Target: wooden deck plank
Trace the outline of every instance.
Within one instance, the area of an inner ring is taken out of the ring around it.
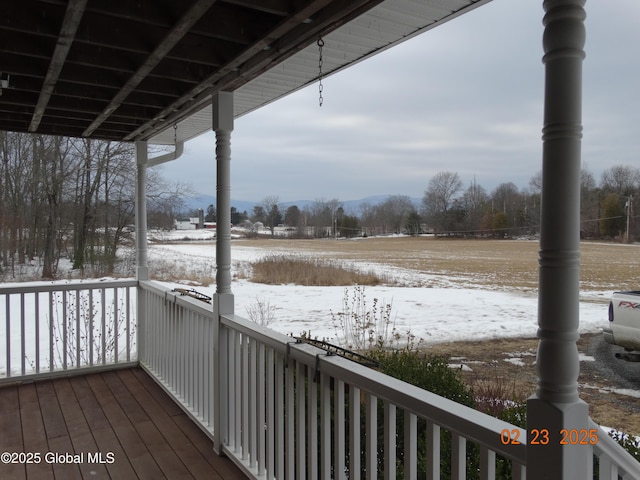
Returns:
[[[0,464],[0,479],[57,479],[100,478],[123,479],[133,478],[166,479],[183,478],[188,479],[243,480],[247,478],[228,458],[220,457],[213,452],[211,440],[140,367],[50,380],[44,380],[29,384],[0,386],[0,445],[2,451],[39,452],[42,459],[39,464]],[[83,454],[81,463],[50,463],[43,460],[47,452]]]
[[[42,417],[45,428],[47,439],[51,439],[63,436],[67,436],[67,428],[65,422],[59,403],[56,398],[56,395],[52,381],[43,381],[35,384]]]
[[[213,451],[211,441],[205,455],[197,449],[191,440],[184,433],[175,422],[175,416],[185,416],[181,409],[176,410],[172,406],[167,410],[155,399],[167,396],[158,394],[156,389],[161,390],[157,384],[145,374],[137,375],[130,370],[123,370],[118,373],[134,397],[144,405],[148,415],[165,438],[171,438],[176,453],[194,478],[202,478],[207,475],[212,480],[225,480],[220,476],[211,476],[211,469],[217,457]]]
[[[184,412],[164,391],[148,374],[141,369],[131,369],[127,371],[137,377],[140,382],[153,398],[159,400],[158,402],[172,418],[174,423],[192,444],[199,453],[215,470],[216,474],[210,478],[214,480],[218,478],[225,480],[247,480],[245,474],[228,458],[217,455],[213,450],[213,445],[212,441]]]
[[[136,398],[132,396],[130,391],[123,384],[116,371],[109,372],[105,372],[102,377],[114,396],[131,422],[131,423],[135,424],[148,421],[149,417]]]
[[[58,455],[55,461],[51,463],[53,470],[54,477],[72,480],[81,480],[82,477],[79,466],[75,461],[73,456],[74,452],[73,446],[68,434],[67,428],[53,382],[49,380],[36,383],[35,385],[41,414],[48,446],[48,451],[43,453],[43,462],[50,462],[50,454]]]
[[[74,450],[70,438],[66,436],[58,436],[49,440],[48,445],[49,452],[61,455],[51,464],[53,469],[54,477],[57,479],[82,480],[83,477],[80,470],[80,464],[76,460],[77,457],[74,457]]]
[[[89,385],[85,376],[71,377],[69,380],[79,405],[82,410],[90,430],[95,430],[107,428],[111,428],[110,424]]]
[[[169,416],[179,415],[184,413],[178,404],[170,398],[160,386],[141,368],[139,368],[126,370],[138,379],[141,384],[144,385],[146,390],[150,392],[155,401],[166,411]]]
[[[26,470],[24,465],[19,463],[5,463],[1,462],[0,465],[0,478],[4,479],[19,480],[26,480]],[[20,446],[15,448],[7,449],[3,450],[3,452],[8,451],[6,452],[19,453],[23,450]]]
[[[187,469],[165,439],[146,413],[142,408],[139,399],[135,398],[119,377],[116,371],[107,372],[102,375],[107,385],[113,393],[115,398],[119,403],[156,462],[167,478],[184,478],[189,475]],[[135,377],[131,377],[131,381],[137,381]]]
[[[178,478],[193,478],[186,467],[182,462],[180,458],[166,440],[161,434],[151,420],[136,425],[136,429],[152,454],[156,462],[162,471],[165,477],[169,479]]]
[[[116,400],[112,396],[110,391],[104,380],[100,374],[87,375],[87,380],[111,425],[134,469],[138,478],[145,478],[152,479],[163,478],[162,473],[146,446]]]
[[[90,431],[90,435],[95,441],[97,447],[96,452],[100,452],[106,457],[109,453],[113,455],[113,462],[105,464],[110,477],[114,479],[123,478],[135,478],[135,472],[124,450],[98,402],[85,377],[70,377],[69,382],[72,388],[88,427]]]
[[[68,433],[72,437],[91,431],[90,429],[69,379],[60,379],[54,383],[55,392]]]
[[[19,415],[16,415],[15,409],[18,404],[18,389],[14,386],[10,386],[5,388],[0,389],[0,432],[3,432],[0,436],[0,448],[4,451],[23,444],[21,424]]]
[[[56,393],[74,452],[83,452],[85,455],[99,453],[104,453],[99,448],[92,434],[86,419],[76,397],[70,382],[68,379],[61,379],[54,384]],[[89,463],[89,461],[78,464],[83,478],[109,478],[109,474],[107,469],[104,464],[96,463]]]
[[[94,430],[92,433],[98,447],[97,451],[101,452],[106,456],[111,453],[113,456],[113,463],[107,463],[106,467],[109,474],[112,479],[127,478],[136,478],[136,473],[125,451],[122,447],[114,431],[111,428],[107,429]]]
[[[23,452],[23,445],[22,430],[20,416],[16,414],[16,407],[19,405],[18,388],[14,386],[0,388],[0,452],[18,453]],[[2,462],[0,465],[0,478],[21,480],[26,478],[26,473],[25,466],[19,463],[6,463]]]
[[[194,446],[199,450],[202,455],[211,460],[213,457],[212,464],[222,479],[227,480],[246,480],[246,477],[231,460],[225,457],[221,457],[214,453],[209,439],[191,419],[186,415],[180,415],[175,417],[175,422],[185,434],[194,440]]]
[[[48,451],[48,445],[46,439],[46,434],[44,425],[40,411],[40,405],[37,396],[36,386],[33,384],[22,385],[18,390],[19,394],[19,410],[22,427],[22,432],[24,443],[23,453],[40,453],[43,457]],[[26,476],[30,479],[40,480],[41,479],[54,479],[52,465],[42,460],[40,463],[29,463],[25,464]]]

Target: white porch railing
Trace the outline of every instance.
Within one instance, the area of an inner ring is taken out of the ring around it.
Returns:
[[[0,383],[7,383],[19,376],[22,380],[63,373],[68,374],[70,370],[110,368],[118,364],[126,365],[137,363],[135,310],[137,281],[88,282],[61,284],[23,284],[11,287],[0,287]]]
[[[474,465],[470,478],[491,479],[506,468],[513,479],[526,478],[526,432],[511,425],[352,362],[233,315],[223,315],[217,339],[212,305],[176,294],[154,282],[116,281],[57,285],[31,284],[0,288],[0,383],[5,383],[140,363],[189,412],[194,420],[213,438],[222,438],[220,449],[240,466],[250,478],[286,479],[345,478],[466,478],[469,463]],[[640,479],[640,464],[594,424],[590,425],[598,431],[598,443],[591,447],[599,480]],[[520,445],[502,441],[505,430],[519,434]],[[213,385],[216,367],[220,374],[220,387]],[[219,339],[219,366],[213,353]],[[221,424],[214,426],[217,407]]]
[[[215,365],[213,356],[214,336],[214,317],[211,305],[174,292],[153,282],[140,282],[140,301],[144,312],[145,323],[140,325],[140,363],[182,406],[185,411],[213,438],[214,427],[213,418],[213,407],[214,389],[213,374]]]
[[[478,466],[481,479],[495,479],[496,454],[510,460],[514,479],[525,479],[526,435],[524,431],[504,422],[338,356],[330,356],[323,350],[274,332],[232,314],[221,319],[221,358],[228,360],[228,366],[223,366],[222,391],[227,392],[221,403],[223,450],[255,478],[301,479],[306,478],[429,478],[441,478],[441,469],[450,472],[450,478],[465,478],[469,455],[474,451],[480,456]],[[518,445],[504,445],[502,432],[518,430],[522,442]],[[451,462],[441,461],[441,440],[450,435]],[[426,437],[426,442],[418,441],[419,432]],[[404,443],[400,452],[396,451],[397,442]],[[421,452],[417,447],[420,443],[426,446]],[[397,425],[402,416],[402,426]]]

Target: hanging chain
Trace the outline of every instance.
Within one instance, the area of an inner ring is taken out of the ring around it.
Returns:
[[[324,40],[320,37],[317,42],[319,49],[319,61],[318,65],[319,71],[319,106],[321,107],[323,103],[323,93],[322,74],[323,58],[323,54]]]
[[[174,145],[177,145],[177,135],[178,125],[176,124],[174,124]]]

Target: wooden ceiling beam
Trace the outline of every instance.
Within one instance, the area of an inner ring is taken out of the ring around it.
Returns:
[[[105,109],[83,132],[82,136],[90,136],[122,103],[126,98],[147,76],[162,60],[165,55],[186,35],[189,30],[206,12],[213,4],[217,0],[198,0],[176,24],[166,37],[158,45],[136,72],[126,83],[114,97],[110,103]]]
[[[29,128],[29,132],[36,132],[41,121],[65,62],[86,7],[87,0],[69,0],[54,52],[42,87],[41,92],[32,117]]]

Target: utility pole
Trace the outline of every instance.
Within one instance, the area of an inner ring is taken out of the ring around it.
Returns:
[[[631,194],[628,198],[627,196],[627,202],[625,206],[627,215],[626,222],[626,228],[625,243],[629,243],[630,242],[630,238],[629,234],[630,230],[630,220],[632,212],[632,203],[633,197]]]

